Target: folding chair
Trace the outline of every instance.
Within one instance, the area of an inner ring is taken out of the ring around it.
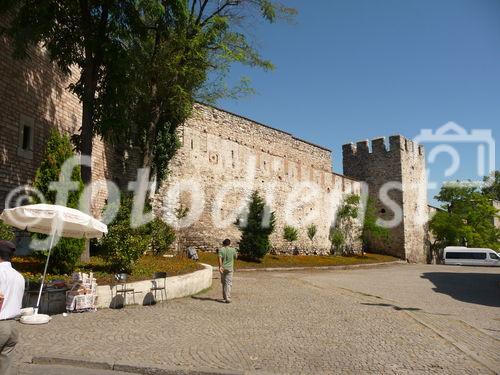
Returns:
[[[115,278],[117,282],[116,285],[116,296],[120,295],[118,294],[123,294],[123,307],[125,307],[126,303],[126,297],[127,293],[132,293],[133,301],[134,304],[136,304],[135,297],[135,289],[133,288],[127,287],[127,282],[128,274],[124,273],[120,273],[115,275]],[[114,308],[116,308],[117,298],[115,298],[114,304]]]
[[[153,275],[152,286],[149,290],[153,293],[154,291],[154,300],[157,301],[157,292],[160,292],[160,296],[162,301],[167,299],[166,287],[166,283],[167,273],[165,272],[155,272]],[[164,300],[163,298],[164,295]]]

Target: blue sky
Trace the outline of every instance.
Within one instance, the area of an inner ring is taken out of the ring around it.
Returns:
[[[452,121],[466,129],[491,129],[494,139],[500,134],[500,0],[297,0],[285,2],[299,11],[295,24],[260,24],[252,28],[252,36],[257,42],[262,55],[277,65],[273,72],[264,72],[239,66],[233,68],[228,81],[236,81],[242,76],[250,77],[257,94],[237,101],[225,100],[218,102],[218,106],[292,133],[297,136],[332,149],[335,172],[342,172],[341,146],[345,143],[382,136],[401,134],[409,138],[417,136],[423,128],[437,129],[444,124]],[[444,172],[450,163],[450,156],[444,153],[437,156],[431,167],[430,179],[439,183],[448,179],[477,179],[477,145],[472,142],[453,145],[461,157],[460,168],[451,176],[445,177]],[[428,153],[434,145],[424,143]],[[435,195],[436,189],[428,192],[430,198]]]

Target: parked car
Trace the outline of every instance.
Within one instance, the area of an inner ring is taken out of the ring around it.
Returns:
[[[459,265],[482,266],[500,266],[500,255],[492,249],[486,248],[472,248],[453,246],[449,246],[444,249],[443,259],[444,257],[444,263],[448,265]]]

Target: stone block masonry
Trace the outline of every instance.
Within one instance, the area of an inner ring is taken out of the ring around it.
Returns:
[[[61,132],[71,136],[80,132],[82,110],[80,100],[67,87],[77,82],[78,73],[75,68],[70,76],[63,74],[49,59],[44,48],[34,48],[28,51],[28,59],[17,60],[12,57],[13,50],[5,35],[0,37],[0,210],[4,208],[6,198],[10,191],[21,185],[30,184],[41,161],[51,129],[56,128]],[[92,181],[109,179],[122,184],[135,177],[135,173],[124,173],[120,153],[104,143],[100,137],[95,137],[94,141],[92,165],[93,169]],[[107,195],[106,187],[95,192],[95,211],[101,208]],[[5,26],[8,21],[4,16],[0,21],[0,26]]]
[[[158,195],[155,207],[159,216],[172,211],[171,201],[164,198],[174,185],[182,181],[188,181],[184,186],[192,192],[180,200],[187,206],[194,206],[192,201],[203,199],[202,207],[191,208],[189,213],[198,218],[191,226],[183,230],[185,244],[214,251],[225,237],[237,242],[240,237],[240,231],[234,223],[247,204],[245,198],[254,190],[258,190],[270,205],[276,216],[276,228],[270,239],[277,252],[292,252],[294,247],[309,253],[329,253],[331,245],[328,236],[337,209],[344,196],[351,193],[360,194],[360,185],[358,181],[333,173],[331,152],[324,148],[296,138],[287,133],[222,110],[196,103],[193,115],[180,130],[181,148],[170,163],[169,177]],[[299,229],[299,240],[289,245],[283,238],[284,225],[291,225]],[[311,224],[316,224],[317,233],[312,244],[307,235],[307,226]],[[357,240],[354,245],[358,250],[361,244]]]
[[[399,135],[389,137],[389,149],[386,146],[384,137],[372,140],[370,149],[370,142],[364,141],[343,145],[343,166],[345,175],[364,181],[368,184],[369,194],[375,205],[376,211],[380,218],[389,221],[394,220],[389,242],[383,243],[372,241],[371,247],[413,262],[426,262],[428,243],[427,232],[428,213],[426,191],[425,159],[423,146],[417,144]],[[384,188],[388,199],[383,199]],[[400,213],[400,219],[396,216]]]
[[[334,222],[337,209],[346,194],[360,194],[362,181],[366,181],[382,218],[391,219],[391,209],[382,205],[377,192],[389,181],[399,183],[402,190],[392,189],[387,194],[402,207],[402,222],[392,230],[391,243],[380,246],[380,250],[413,261],[425,261],[427,226],[414,214],[426,206],[425,164],[422,148],[400,136],[390,137],[390,148],[387,150],[383,139],[373,140],[371,147],[366,141],[344,146],[344,176],[333,173],[331,152],[325,148],[297,138],[290,134],[225,111],[201,104],[195,104],[192,117],[179,129],[181,148],[170,163],[168,176],[154,200],[154,211],[161,216],[172,216],[172,186],[185,191],[179,200],[188,207],[196,199],[200,204],[190,208],[187,219],[195,217],[190,226],[180,231],[181,242],[186,246],[193,245],[201,249],[214,250],[226,236],[237,243],[241,235],[235,223],[247,204],[245,199],[254,189],[259,191],[276,215],[276,229],[271,238],[276,252],[292,252],[295,246],[303,252],[324,254],[330,252],[329,229]],[[78,71],[66,76],[51,62],[43,48],[33,48],[25,60],[12,59],[12,49],[6,37],[0,36],[0,210],[5,207],[5,199],[10,192],[21,185],[31,184],[42,157],[51,127],[69,135],[78,134],[81,122],[81,103],[68,87],[77,81]],[[93,181],[110,180],[123,187],[136,178],[136,168],[139,164],[141,150],[117,150],[96,136],[92,157]],[[94,190],[93,211],[97,218],[107,196],[106,185]],[[291,225],[299,229],[299,239],[291,245],[282,238],[284,225]],[[312,243],[307,236],[307,226],[311,224],[316,224],[317,233]],[[8,18],[0,18],[0,26],[7,25]],[[360,250],[359,240],[351,245]],[[127,153],[127,162],[122,158]]]

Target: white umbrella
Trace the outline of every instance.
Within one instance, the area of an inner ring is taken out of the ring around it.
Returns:
[[[35,315],[42,319],[29,319],[31,323],[38,323],[44,321],[48,321],[49,317],[43,319],[42,314],[38,314],[38,310],[51,252],[56,236],[76,238],[100,238],[103,234],[107,233],[107,226],[96,219],[78,210],[59,205],[39,204],[27,205],[4,210],[0,216],[1,220],[17,228],[33,232],[51,235],[48,255],[45,266],[39,293],[35,310]]]

